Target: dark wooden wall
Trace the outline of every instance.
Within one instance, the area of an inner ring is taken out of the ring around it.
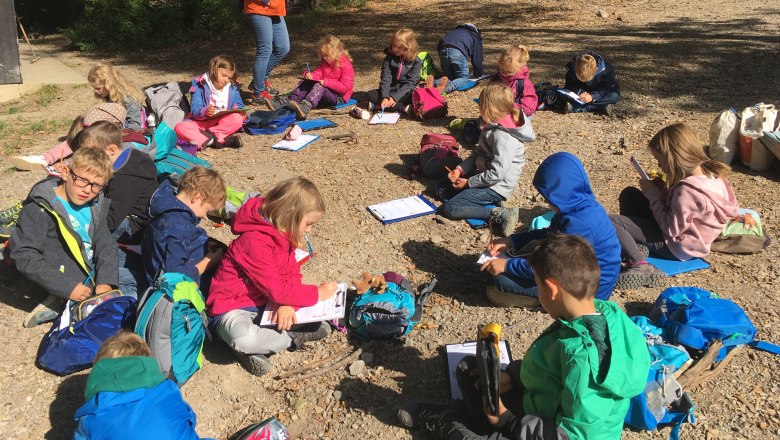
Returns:
[[[21,75],[18,45],[17,42],[17,30],[13,0],[0,0],[0,84],[17,84],[22,82]]]

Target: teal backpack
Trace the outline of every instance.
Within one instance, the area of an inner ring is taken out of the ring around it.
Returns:
[[[206,168],[212,168],[211,163],[186,152],[176,147],[177,137],[173,129],[163,122],[161,122],[155,131],[154,136],[150,145],[154,146],[154,155],[151,157],[154,159],[158,175],[167,176],[180,176],[190,169],[196,166],[200,166]]]
[[[149,344],[153,356],[157,361],[164,375],[181,386],[203,365],[202,349],[207,330],[207,319],[205,313],[205,303],[196,283],[184,274],[169,272],[159,277],[154,285],[145,292],[138,303],[135,332]]]

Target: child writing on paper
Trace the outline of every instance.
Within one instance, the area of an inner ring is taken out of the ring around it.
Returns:
[[[571,91],[579,96],[579,100],[585,103],[585,106],[568,100],[564,104],[564,113],[575,112],[587,112],[598,111],[608,115],[612,115],[613,105],[620,100],[620,89],[615,77],[615,68],[600,55],[592,51],[587,51],[576,55],[567,65],[564,88]]]
[[[231,231],[239,236],[230,245],[212,282],[210,293],[206,300],[207,310],[218,335],[234,352],[241,364],[252,374],[260,376],[268,372],[272,366],[267,356],[293,347],[299,349],[305,342],[326,338],[330,333],[330,325],[324,321],[297,325],[296,310],[330,298],[336,293],[337,285],[334,281],[317,285],[303,284],[299,265],[294,251],[307,245],[306,236],[323,216],[325,209],[324,200],[314,184],[305,178],[297,177],[280,182],[263,197],[251,198],[236,212]],[[255,323],[269,298],[280,305],[274,320],[277,324],[276,328],[261,327]]]
[[[217,148],[227,147],[234,148],[241,148],[244,144],[236,133],[242,127],[244,116],[239,113],[227,113],[223,115],[214,117],[221,111],[235,109],[243,109],[244,105],[236,86],[237,74],[235,65],[232,59],[226,55],[217,55],[210,60],[208,71],[199,77],[193,78],[190,90],[191,96],[191,112],[185,120],[177,124],[174,129],[179,139],[190,142],[200,149],[208,147]]]
[[[323,38],[318,42],[317,51],[321,61],[318,67],[312,71],[308,71],[303,74],[304,79],[314,81],[301,81],[289,96],[289,104],[295,109],[299,119],[306,119],[310,110],[324,104],[323,106],[333,106],[341,104],[349,100],[353,92],[354,80],[354,71],[349,53],[337,37],[330,35]],[[268,100],[266,102],[271,110],[276,110],[280,103]]]
[[[498,62],[498,72],[491,77],[490,82],[497,82],[505,84],[512,90],[515,106],[521,109],[526,117],[530,117],[535,113],[538,101],[533,82],[529,79],[530,71],[527,65],[530,58],[528,48],[523,45],[513,45],[503,51]]]
[[[622,255],[627,264],[625,270],[619,275],[616,288],[631,288],[661,286],[664,281],[664,273],[646,262],[647,249],[656,257],[684,261],[705,256],[709,253],[711,244],[723,230],[727,222],[737,216],[739,206],[733,190],[725,176],[729,167],[707,157],[699,140],[694,132],[682,123],[676,123],[663,128],[649,141],[649,150],[666,176],[665,180],[659,179],[652,180],[640,179],[639,184],[641,190],[634,187],[626,187],[619,196],[620,215],[614,215],[610,217],[615,226],[622,250]]]
[[[533,141],[535,136],[530,123],[519,109],[514,106],[513,93],[506,85],[499,83],[490,83],[481,93],[479,99],[480,118],[484,124],[477,149],[472,155],[443,179],[436,183],[437,196],[447,201],[439,207],[438,213],[449,219],[478,219],[489,221],[499,235],[507,236],[513,232],[518,222],[519,212],[517,208],[489,208],[485,205],[497,205],[510,199],[516,187],[525,163],[525,142]]]
[[[384,51],[386,55],[382,65],[379,88],[368,93],[370,111],[374,111],[374,104],[378,109],[409,113],[412,93],[419,81],[422,62],[416,55],[418,46],[415,34],[411,29],[401,28],[392,35],[389,41],[389,45]]]
[[[140,89],[130,82],[115,68],[109,64],[103,63],[99,63],[90,70],[88,77],[88,81],[93,88],[96,98],[102,101],[120,104],[125,107],[126,113],[124,124],[124,128],[135,130],[139,130],[146,127],[145,112],[143,106],[146,100],[144,95]]]

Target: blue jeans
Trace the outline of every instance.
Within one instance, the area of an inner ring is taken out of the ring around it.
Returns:
[[[601,99],[593,101],[583,106],[579,105],[575,102],[572,102],[574,107],[574,112],[587,112],[602,111],[606,105],[611,104],[615,104],[620,100],[620,95],[615,92],[611,92],[604,95]]]
[[[131,296],[137,298],[138,292],[143,293],[148,286],[143,266],[143,262],[141,256],[120,246],[117,250],[118,254],[119,282],[119,288],[124,295]],[[129,224],[129,220],[125,218],[111,235],[116,239],[120,239],[131,235],[131,229]]]
[[[534,297],[538,297],[538,287],[533,280],[517,277],[503,273],[495,276],[495,284],[501,292],[529,296]]]
[[[479,219],[487,221],[491,218],[491,213],[493,208],[486,208],[485,205],[497,205],[506,199],[490,188],[467,188],[463,190],[455,190],[447,177],[438,181],[436,185],[436,193],[443,200],[448,200],[438,208],[438,213],[446,218],[454,220],[465,219]]]
[[[290,48],[289,36],[284,17],[273,17],[254,14],[248,16],[255,34],[256,46],[256,55],[253,68],[253,79],[251,87],[254,93],[258,94],[265,90],[265,82],[269,77],[271,72],[289,52]]]
[[[458,49],[451,47],[442,47],[439,51],[439,57],[442,70],[449,80],[443,92],[448,93],[452,92],[458,89],[462,86],[470,81],[468,58]]]

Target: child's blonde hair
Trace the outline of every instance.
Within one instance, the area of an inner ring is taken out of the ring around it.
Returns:
[[[480,116],[484,123],[495,123],[504,117],[508,114],[512,116],[516,123],[520,123],[523,120],[519,110],[514,105],[514,96],[512,90],[503,83],[495,82],[488,84],[481,92],[479,98],[479,104]]]
[[[304,237],[299,234],[299,226],[306,215],[313,212],[325,213],[325,203],[321,194],[313,182],[303,177],[296,177],[278,183],[266,194],[262,205],[259,210],[260,214],[266,218],[280,232],[286,233],[293,246],[297,248],[304,242]]]
[[[122,132],[113,123],[106,121],[99,121],[83,129],[77,137],[77,144],[79,147],[92,148],[98,148],[105,151],[109,145],[113,145],[119,148],[122,146]]]
[[[217,72],[219,68],[223,68],[234,73],[231,76],[231,84],[235,84],[237,80],[237,70],[233,61],[229,56],[222,54],[215,56],[210,60],[208,74],[210,79],[213,81],[217,78]]]
[[[498,69],[499,73],[505,76],[512,76],[530,61],[530,56],[528,47],[523,45],[513,45],[503,51],[498,62]]]
[[[665,182],[666,188],[670,188],[686,177],[690,176],[696,167],[701,167],[703,173],[709,177],[724,177],[730,168],[726,165],[711,159],[705,154],[703,145],[694,132],[683,123],[675,123],[660,130],[649,142],[649,148],[655,151],[659,157],[659,161],[668,172]]]
[[[101,359],[106,358],[108,359],[132,356],[140,356],[151,357],[151,352],[150,348],[146,342],[136,334],[123,330],[115,335],[107,339],[100,348],[94,360],[95,363]]]
[[[105,179],[106,184],[113,174],[113,167],[110,159],[104,150],[96,148],[80,148],[71,157],[68,167],[72,170],[83,169]]]
[[[597,63],[595,57],[589,54],[583,54],[576,60],[575,67],[575,74],[578,80],[585,83],[593,79],[597,70]]]
[[[317,51],[322,59],[326,55],[335,60],[334,67],[339,67],[340,60],[342,55],[346,56],[351,61],[352,59],[349,53],[345,48],[340,39],[332,35],[328,35],[320,39],[317,46]]]
[[[198,193],[202,193],[206,202],[214,205],[214,209],[221,209],[224,205],[226,198],[226,186],[224,181],[220,174],[215,170],[206,168],[199,166],[195,166],[183,174],[179,182],[178,188],[178,192],[193,195]]]
[[[138,103],[142,105],[145,103],[145,98],[140,89],[126,79],[119,71],[109,64],[105,63],[97,63],[90,71],[88,75],[88,81],[93,87],[96,85],[105,86],[109,93],[109,98],[111,102],[123,104],[126,97],[131,97]],[[95,96],[102,100],[102,96]]]
[[[396,45],[394,46],[402,47],[405,51],[403,57],[404,61],[412,61],[416,56],[418,49],[418,45],[414,31],[408,28],[402,28],[393,33],[388,43],[391,46]]]

